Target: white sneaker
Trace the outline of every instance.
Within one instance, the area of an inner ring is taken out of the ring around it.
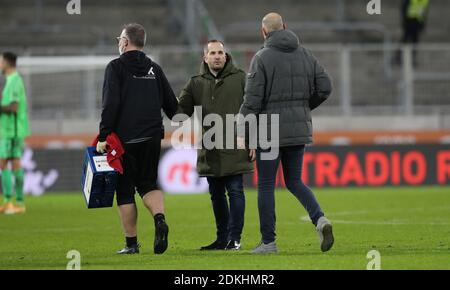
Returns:
[[[332,229],[332,225],[329,220],[325,217],[323,216],[324,217],[320,217],[317,223],[316,230],[319,236],[320,244],[321,251],[324,252],[329,251],[332,247],[334,243],[334,239]]]
[[[230,240],[225,248],[225,250],[240,250],[241,246],[240,242],[239,242],[235,240]]]

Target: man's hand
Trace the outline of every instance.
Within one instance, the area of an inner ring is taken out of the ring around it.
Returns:
[[[245,149],[245,141],[244,137],[237,137],[237,148],[240,149]]]
[[[0,114],[4,113],[5,114],[13,114],[17,113],[18,109],[18,102],[13,102],[9,105],[5,106],[0,106]]]
[[[244,149],[246,148],[245,144],[245,140],[244,137],[237,137],[237,148],[240,149]],[[252,163],[256,158],[256,150],[254,149],[250,149],[249,152],[249,159]]]
[[[250,149],[249,156],[249,158],[251,162],[255,161],[256,157],[256,150],[254,149]]]
[[[106,152],[106,148],[107,142],[105,141],[103,142],[98,142],[96,147],[96,151],[100,153],[104,153]]]

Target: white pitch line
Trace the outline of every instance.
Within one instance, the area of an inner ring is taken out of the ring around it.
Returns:
[[[437,225],[441,226],[446,225],[450,225],[450,223],[448,222],[410,222],[404,221],[406,222],[396,221],[356,221],[336,220],[332,220],[332,223],[341,224],[356,224],[377,225]]]
[[[398,221],[363,221],[365,220],[360,221],[338,220],[331,219],[332,224],[356,224],[377,225],[450,225],[450,222],[418,222]],[[301,221],[306,222],[311,222],[309,216],[303,216],[302,218],[301,216]]]
[[[415,212],[435,210],[449,210],[450,207],[446,206],[444,207],[440,206],[442,207],[419,208],[401,209],[397,208],[392,209],[356,211],[347,211],[331,213],[327,216],[331,217],[342,216],[349,216],[370,214],[377,213],[394,213],[399,212],[403,213],[408,212]],[[331,219],[331,223],[344,224],[356,224],[379,225],[450,225],[450,222],[421,222],[399,221],[371,221],[363,220],[359,221],[339,220],[335,220]],[[311,222],[310,216],[302,216],[299,220],[306,222]]]
[[[347,211],[337,212],[329,214],[331,216],[343,216],[356,215],[360,215],[378,213],[393,213],[398,212],[402,213],[407,212],[418,212],[422,211],[439,210],[450,210],[450,206],[441,206],[439,207],[432,207],[426,208],[422,207],[418,208],[412,208],[408,209],[402,208],[385,209],[357,211]]]

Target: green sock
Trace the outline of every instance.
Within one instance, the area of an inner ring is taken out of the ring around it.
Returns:
[[[18,169],[20,170],[13,170],[12,172],[15,178],[15,183],[16,201],[19,203],[23,203],[24,201],[23,189],[24,179],[24,170],[22,169]]]
[[[1,178],[2,182],[2,186],[4,197],[4,202],[6,203],[11,201],[12,193],[12,179],[11,170],[5,169],[6,170],[2,170]]]

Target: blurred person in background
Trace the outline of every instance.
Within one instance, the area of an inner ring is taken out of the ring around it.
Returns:
[[[256,153],[256,161],[258,176],[258,205],[260,221],[261,242],[251,253],[258,254],[279,252],[276,243],[275,225],[276,221],[275,210],[275,185],[278,168],[281,160],[286,187],[300,202],[306,210],[319,236],[320,247],[323,252],[330,250],[334,242],[331,223],[325,216],[311,189],[301,181],[304,152],[306,145],[312,143],[312,126],[311,111],[323,103],[330,96],[332,87],[330,77],[309,50],[302,47],[296,34],[286,28],[280,15],[276,13],[269,13],[263,18],[261,31],[265,40],[263,48],[253,57],[247,77],[244,100],[240,110],[242,116],[266,114],[279,114],[279,141],[279,153],[274,160],[261,158],[262,153],[272,150],[257,148]],[[241,135],[243,131],[238,130],[238,147],[245,147],[245,138]],[[238,127],[243,127],[243,118],[238,118]],[[271,128],[267,128],[267,132],[272,132]]]
[[[0,106],[0,162],[2,189],[4,197],[3,202],[0,206],[0,213],[8,214],[25,213],[26,209],[24,202],[24,194],[23,190],[24,182],[24,171],[21,165],[21,159],[24,148],[24,139],[30,134],[28,121],[25,89],[22,78],[19,74],[16,69],[17,56],[11,52],[4,52],[1,57],[0,62],[0,67],[2,74],[6,76],[6,82],[2,92],[2,96]],[[16,198],[16,204],[14,205],[12,199],[14,190]]]
[[[216,225],[216,240],[209,245],[200,248],[200,250],[239,250],[241,246],[241,235],[244,227],[245,197],[243,187],[243,174],[252,172],[255,150],[223,149],[210,149],[202,148],[199,152],[197,163],[198,175],[207,177]],[[183,89],[179,97],[179,113],[183,113],[189,116],[193,115],[195,106],[202,106],[202,118],[208,114],[218,114],[225,124],[227,114],[236,115],[243,101],[245,82],[245,72],[234,66],[231,56],[226,52],[223,42],[216,40],[209,40],[204,49],[204,54],[199,73],[191,78]],[[226,131],[224,131],[221,139],[225,142]],[[211,127],[203,126],[203,133]],[[229,206],[226,195],[227,191],[229,199]]]
[[[154,254],[161,254],[165,252],[168,246],[168,235],[169,229],[165,219],[164,196],[157,184],[157,177],[162,138],[164,133],[161,108],[170,119],[176,112],[178,103],[170,85],[161,67],[150,59],[143,51],[146,41],[146,33],[144,28],[141,24],[132,23],[124,26],[121,35],[117,38],[120,57],[111,61],[106,68],[103,88],[102,107],[101,117],[97,147],[98,152],[103,153],[111,149],[107,142],[108,137],[114,132],[118,137],[125,150],[122,163],[123,173],[119,177],[116,191],[116,195],[120,218],[124,232],[126,245],[118,254],[138,254],[140,246],[137,237],[137,209],[134,196],[137,191],[141,197],[145,206],[153,216],[155,225],[154,248]]]
[[[429,6],[429,0],[402,0],[401,7],[401,21],[403,33],[402,40],[402,44],[409,44],[416,45],[419,43],[421,35],[425,29],[427,17]],[[398,64],[402,64],[401,53],[399,50],[395,57],[394,63]],[[413,49],[413,65],[417,67],[417,53],[416,49]]]

